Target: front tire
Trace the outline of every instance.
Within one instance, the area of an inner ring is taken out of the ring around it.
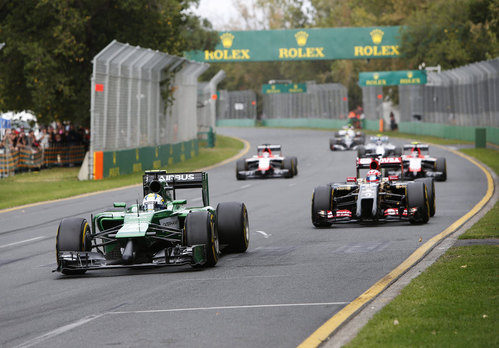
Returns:
[[[366,155],[366,151],[365,147],[361,145],[357,149],[357,157],[362,158]]]
[[[313,193],[311,205],[311,216],[312,222],[315,227],[326,227],[331,225],[330,223],[323,221],[321,217],[318,214],[319,211],[328,211],[332,210],[332,188],[329,186],[320,186],[315,188]]]
[[[429,203],[429,207],[430,217],[432,217],[435,215],[436,209],[435,187],[435,186],[433,178],[419,178],[421,179],[416,179],[416,181],[420,181],[425,183],[427,191]]]
[[[436,177],[436,180],[439,181],[446,181],[447,177],[446,163],[446,159],[442,157],[438,157],[436,161],[436,171],[438,172],[442,172],[443,174],[439,176]]]
[[[399,157],[401,157],[403,153],[403,148],[400,146],[396,146],[394,149],[394,156]]]
[[[288,169],[288,174],[284,177],[288,178],[292,178],[294,174],[293,170],[293,166],[292,159],[289,157],[287,157],[283,159],[282,164],[282,168],[284,169]]]
[[[429,202],[427,190],[426,186],[424,182],[412,182],[407,184],[407,189],[408,213],[410,208],[417,208],[415,215],[410,216],[409,220],[411,224],[423,224],[428,222],[430,217]]]
[[[58,255],[60,251],[91,251],[92,245],[92,240],[90,227],[86,219],[82,218],[64,218],[59,225],[56,238],[56,254],[58,267],[60,264]],[[62,269],[61,272],[67,275],[73,275],[84,274],[87,270],[74,270]]]
[[[214,217],[209,211],[195,211],[188,214],[186,217],[184,225],[184,232],[187,246],[190,246],[204,243],[206,252],[206,261],[204,265],[194,265],[194,267],[214,267],[218,261],[219,249],[219,242],[215,227],[214,226]]]
[[[245,159],[239,159],[236,163],[236,176],[237,180],[243,180],[245,177],[239,173],[242,171],[246,171],[247,169],[246,163]]]
[[[236,202],[222,202],[217,205],[216,212],[216,229],[218,232],[220,244],[226,244],[228,250],[233,252],[242,253],[246,251],[249,245],[249,225],[247,209],[244,203]]]
[[[292,162],[293,174],[295,177],[298,173],[297,164],[298,162],[297,157],[293,156],[291,158]]]

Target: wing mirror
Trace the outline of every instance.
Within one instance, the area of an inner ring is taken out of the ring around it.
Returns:
[[[397,175],[391,175],[388,177],[390,181],[397,181],[399,180],[399,176]]]
[[[114,202],[113,206],[116,208],[124,208],[126,207],[126,203],[124,202]]]
[[[347,177],[347,182],[352,182],[356,183],[357,182],[357,178],[355,177]]]

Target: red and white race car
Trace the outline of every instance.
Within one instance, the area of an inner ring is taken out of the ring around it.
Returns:
[[[249,158],[238,160],[236,164],[236,177],[238,180],[242,180],[250,178],[280,178],[278,177],[290,178],[298,174],[297,163],[297,158],[293,156],[291,157],[286,157],[282,156],[281,145],[262,144],[257,147],[257,154]]]
[[[421,144],[415,143],[413,144],[404,145],[404,154],[402,155],[403,169],[400,175],[403,180],[413,180],[417,178],[427,177],[431,177],[438,181],[445,181],[447,178],[446,163],[446,159],[442,157],[432,157],[428,154],[429,150],[429,146],[426,144]]]

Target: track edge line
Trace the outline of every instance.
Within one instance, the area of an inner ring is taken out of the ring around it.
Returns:
[[[480,201],[468,212],[453,223],[443,231],[433,237],[417,249],[405,260],[398,266],[378,281],[371,287],[334,315],[302,342],[298,346],[298,348],[306,348],[317,347],[323,343],[343,325],[357,314],[392,284],[419,262],[441,242],[447,237],[456,231],[483,208],[493,196],[495,187],[493,176],[487,167],[477,160],[465,154],[453,149],[435,144],[431,144],[466,159],[480,169],[485,174],[487,181],[487,191]]]

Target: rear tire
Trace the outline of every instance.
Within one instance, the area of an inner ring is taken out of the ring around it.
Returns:
[[[330,223],[322,221],[321,217],[318,216],[318,212],[322,210],[332,210],[332,188],[329,186],[319,186],[314,189],[312,198],[311,207],[311,216],[312,222],[315,227],[326,227],[331,225]]]
[[[415,215],[409,217],[410,224],[423,224],[428,222],[430,217],[428,195],[425,183],[420,181],[418,182],[412,182],[408,183],[407,188],[408,213],[410,208],[417,208]]]
[[[243,180],[245,177],[243,175],[239,174],[241,171],[245,171],[247,170],[246,166],[246,162],[245,159],[239,159],[236,163],[236,176],[237,180]]]
[[[357,149],[357,157],[361,158],[365,156],[366,155],[366,151],[365,147],[361,145]]]
[[[218,261],[219,249],[219,243],[218,238],[214,224],[214,217],[209,211],[195,211],[188,214],[185,219],[184,228],[185,237],[187,246],[202,244],[206,245],[206,261],[204,265],[193,265],[193,267],[214,267]]]
[[[58,266],[60,266],[58,256],[60,251],[91,251],[92,245],[92,240],[90,227],[86,219],[82,218],[64,218],[59,225],[56,238],[56,254]],[[67,275],[73,275],[84,274],[87,270],[72,270],[62,269],[61,272]]]
[[[446,181],[447,177],[446,163],[446,159],[442,157],[438,157],[436,161],[436,171],[438,172],[442,172],[443,174],[439,176],[436,177],[436,180],[439,181]]]
[[[227,250],[233,252],[241,253],[246,251],[249,245],[249,224],[247,210],[244,203],[236,202],[222,202],[217,205],[216,212],[216,229],[219,236],[220,244],[227,244]]]

